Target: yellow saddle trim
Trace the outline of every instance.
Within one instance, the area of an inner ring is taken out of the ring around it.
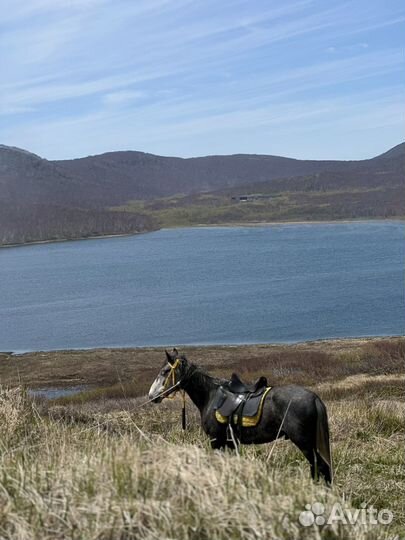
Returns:
[[[259,423],[262,413],[265,398],[272,387],[267,387],[263,394],[259,406],[258,411],[256,415],[252,417],[243,416],[241,423],[242,427],[255,427]],[[217,420],[217,421],[224,424],[228,423],[228,417],[221,415],[218,410],[214,412]],[[238,418],[236,414],[233,417],[234,424],[238,424]]]

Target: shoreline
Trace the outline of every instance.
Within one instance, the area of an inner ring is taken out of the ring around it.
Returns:
[[[175,225],[168,227],[163,227],[146,231],[127,233],[122,233],[73,238],[67,238],[44,240],[38,240],[29,242],[10,244],[0,244],[0,249],[25,247],[38,245],[59,243],[74,242],[91,240],[115,238],[135,236],[165,230],[191,228],[213,228],[260,227],[266,227],[286,225],[318,225],[322,224],[327,225],[356,223],[393,222],[405,223],[405,218],[361,218],[330,220],[287,221],[261,222],[230,222],[210,224],[205,223],[189,225]]]
[[[155,231],[161,229],[156,229],[149,231],[136,232],[130,233],[121,233],[105,235],[98,235],[85,237],[71,238],[66,238],[47,240],[40,240],[22,243],[10,244],[4,244],[0,245],[0,249],[5,248],[12,248],[25,247],[35,245],[72,242],[91,240],[102,239],[114,238],[119,237],[126,237],[139,235],[144,234]]]
[[[196,343],[188,344],[176,344],[175,347],[182,350],[187,349],[194,350],[223,349],[274,348],[315,347],[329,345],[336,347],[343,346],[354,346],[377,341],[387,341],[392,340],[405,339],[405,335],[391,335],[362,336],[350,337],[335,337],[314,339],[310,340],[287,342],[272,342],[238,343],[234,344],[230,343],[226,343],[220,344],[216,343],[200,344]],[[26,355],[41,355],[86,353],[109,352],[116,352],[120,351],[127,352],[144,352],[151,351],[156,352],[171,348],[174,345],[141,345],[139,346],[120,346],[82,347],[63,349],[45,349],[18,351],[0,351],[0,356],[4,355],[15,358],[20,358]]]
[[[270,344],[234,346],[179,346],[179,354],[184,355],[193,363],[206,369],[215,376],[229,375],[233,372],[248,373],[251,380],[256,379],[267,365],[266,370],[273,381],[281,381],[294,374],[294,380],[299,381],[304,370],[311,366],[309,373],[315,373],[323,380],[328,373],[334,379],[342,376],[342,369],[348,376],[361,369],[359,358],[366,359],[372,368],[376,363],[382,368],[387,354],[396,358],[403,356],[405,349],[405,337],[373,338],[335,339],[289,344]],[[42,388],[70,388],[84,385],[90,389],[115,386],[116,394],[122,397],[122,385],[134,386],[137,396],[145,395],[165,359],[164,347],[163,347],[50,351],[40,351],[17,355],[0,353],[0,378],[3,386],[14,387],[25,386],[31,389]],[[171,350],[174,344],[165,348]]]
[[[181,226],[165,227],[165,229],[180,228],[195,228],[193,227],[201,228],[230,227],[228,228],[237,227],[267,227],[285,225],[318,225],[322,224],[326,225],[345,224],[355,223],[396,222],[405,223],[405,218],[359,218],[357,219],[325,220],[291,221],[278,221],[270,222],[266,221],[260,222],[236,222],[212,224],[199,224],[187,226]]]

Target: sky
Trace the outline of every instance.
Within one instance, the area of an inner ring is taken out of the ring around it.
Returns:
[[[66,159],[118,150],[137,150],[156,154],[186,157],[216,154],[250,153],[280,155],[305,159],[360,159],[372,157],[405,140],[405,5],[403,0],[356,0],[350,1],[296,0],[0,0],[0,143],[26,149],[49,159]]]

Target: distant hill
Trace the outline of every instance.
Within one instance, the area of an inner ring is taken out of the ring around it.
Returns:
[[[372,159],[357,161],[328,161],[300,160],[276,156],[252,155],[211,156],[185,159],[174,157],[165,157],[133,151],[115,152],[73,160],[49,161],[29,152],[17,148],[0,145],[0,244],[32,241],[150,230],[159,227],[159,220],[151,213],[128,207],[129,212],[115,212],[110,208],[125,205],[130,201],[151,201],[180,194],[189,197],[208,192],[219,193],[224,197],[250,192],[278,193],[287,192],[326,192],[359,189],[364,191],[375,190],[386,192],[397,199],[405,187],[405,142]],[[405,211],[399,202],[391,209],[379,214],[377,205],[381,204],[381,195],[375,198],[376,210],[365,215],[405,215]],[[374,203],[369,195],[368,207]]]
[[[113,234],[127,234],[156,229],[158,225],[148,216],[122,212],[113,212],[105,207],[107,203],[106,196],[98,197],[97,186],[66,174],[56,164],[23,150],[10,147],[0,146],[0,245],[15,244],[47,240],[70,239]]]
[[[402,158],[402,162],[403,161],[405,153],[405,143],[400,143],[402,144],[397,145],[391,149],[384,153],[374,158],[374,160]]]
[[[82,189],[90,188],[97,191],[96,204],[102,198],[106,205],[121,204],[131,199],[150,199],[178,194],[187,194],[214,191],[220,189],[284,178],[308,175],[327,171],[332,172],[352,173],[358,171],[383,172],[404,171],[405,163],[405,142],[383,155],[373,159],[361,161],[306,161],[276,156],[258,155],[249,155],[211,156],[185,159],[173,157],[164,157],[138,152],[115,152],[79,159],[53,162],[59,172],[67,177],[82,180]]]

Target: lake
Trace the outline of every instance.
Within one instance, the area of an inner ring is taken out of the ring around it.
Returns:
[[[76,348],[149,346],[192,344],[225,344],[289,342],[339,337],[402,335],[405,329],[405,223],[382,221],[332,224],[296,224],[255,227],[223,227],[172,229],[135,236],[26,246],[0,250],[0,350],[16,352]]]

